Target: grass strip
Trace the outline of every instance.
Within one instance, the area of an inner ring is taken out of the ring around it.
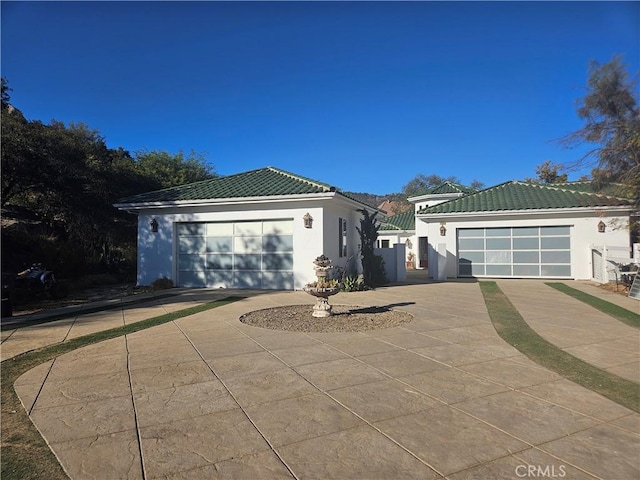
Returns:
[[[622,322],[630,326],[640,328],[640,315],[610,302],[571,287],[562,282],[546,282],[547,285],[553,288],[579,300]]]
[[[21,354],[1,363],[2,382],[0,387],[2,424],[1,441],[2,439],[0,477],[4,480],[24,480],[45,478],[49,480],[67,479],[68,477],[50,449],[29,418],[18,397],[13,386],[20,375],[37,366],[64,354],[79,348],[132,333],[225,305],[241,299],[244,297],[230,297],[223,299],[165,314],[135,323],[95,333]]]
[[[623,406],[640,413],[640,385],[607,372],[577,358],[552,344],[536,333],[525,321],[496,283],[491,281],[481,281],[480,287],[493,325],[500,337],[533,361],[586,388],[598,393]]]

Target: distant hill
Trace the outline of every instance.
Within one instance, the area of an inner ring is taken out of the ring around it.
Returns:
[[[387,205],[391,203],[396,211],[387,211],[388,216],[405,211],[412,206],[401,193],[395,193],[380,195],[358,192],[343,192],[351,197],[356,199],[361,202],[378,209],[383,203],[388,202]]]
[[[366,193],[356,192],[343,192],[347,195],[361,202],[376,208],[382,203],[386,200],[389,199],[392,194],[384,195],[378,195]]]

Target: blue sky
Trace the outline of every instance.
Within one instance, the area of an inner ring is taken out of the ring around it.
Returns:
[[[584,95],[590,59],[603,63],[620,53],[631,72],[638,72],[640,60],[640,2],[119,2],[2,2],[1,68],[10,85],[12,102],[31,120],[83,122],[102,133],[111,148],[202,152],[221,176],[271,165],[353,191],[381,194],[397,192],[418,173],[458,176],[465,184],[477,179],[489,185],[535,175],[535,166],[545,161],[570,162],[578,158],[583,150],[566,150],[554,140],[583,126],[576,114],[576,100]]]

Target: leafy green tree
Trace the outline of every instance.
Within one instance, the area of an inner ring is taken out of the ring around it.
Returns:
[[[166,188],[204,180],[214,177],[215,175],[213,167],[207,163],[205,155],[192,151],[187,156],[181,151],[176,154],[172,154],[165,151],[151,150],[143,150],[135,153],[135,162],[140,173],[151,180],[156,184],[156,188]]]
[[[443,177],[436,174],[427,175],[419,174],[402,187],[402,194],[406,197],[404,198],[425,194],[430,189],[438,186],[443,183],[448,182],[460,184],[460,180],[454,176]],[[484,184],[478,180],[472,180],[470,187],[478,190],[484,188]]]
[[[35,152],[37,145],[35,137],[36,129],[31,126],[17,110],[11,110],[8,104],[4,104],[1,113],[1,139],[2,147],[0,151],[1,161],[1,204],[3,208],[11,198],[35,187],[41,182],[37,169],[39,165],[36,160],[37,156]]]
[[[4,75],[1,79],[1,90],[0,88],[1,107],[3,110],[9,106],[10,96],[9,92],[12,90],[8,85],[8,81]]]
[[[3,269],[7,262],[15,261],[7,270],[15,270],[25,262],[42,261],[62,275],[77,275],[94,271],[109,271],[122,264],[123,257],[133,261],[135,257],[136,227],[135,217],[114,209],[111,205],[120,198],[138,193],[206,179],[214,175],[212,166],[207,163],[203,155],[192,152],[187,156],[181,152],[175,155],[160,151],[138,152],[134,158],[124,148],[110,149],[99,132],[81,123],[66,124],[56,121],[45,124],[39,120],[29,121],[10,102],[8,79],[2,77],[1,158],[1,203],[3,208],[29,215],[39,227],[27,235],[6,228],[2,229]],[[20,252],[24,259],[19,261],[15,252]]]
[[[436,174],[426,175],[422,174],[418,174],[406,184],[402,187],[402,193],[407,197],[417,196],[426,193],[431,188],[435,187],[447,181],[459,183],[457,177],[453,176],[446,177],[442,177]]]
[[[619,183],[625,186],[627,193],[640,201],[640,114],[637,95],[638,89],[637,78],[632,80],[620,56],[616,56],[610,61],[603,64],[592,61],[589,67],[589,75],[586,95],[579,102],[577,114],[585,122],[584,126],[563,139],[564,144],[569,147],[585,144],[592,144],[593,148],[573,166],[596,165],[592,172],[594,181],[602,186],[612,183]]]

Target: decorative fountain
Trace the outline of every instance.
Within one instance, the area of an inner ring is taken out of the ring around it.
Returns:
[[[312,316],[322,318],[332,316],[332,307],[328,301],[328,297],[334,295],[340,291],[337,282],[332,279],[328,279],[329,273],[333,268],[331,264],[331,260],[323,254],[314,260],[317,281],[306,285],[304,291],[316,297],[316,303],[313,308]]]

